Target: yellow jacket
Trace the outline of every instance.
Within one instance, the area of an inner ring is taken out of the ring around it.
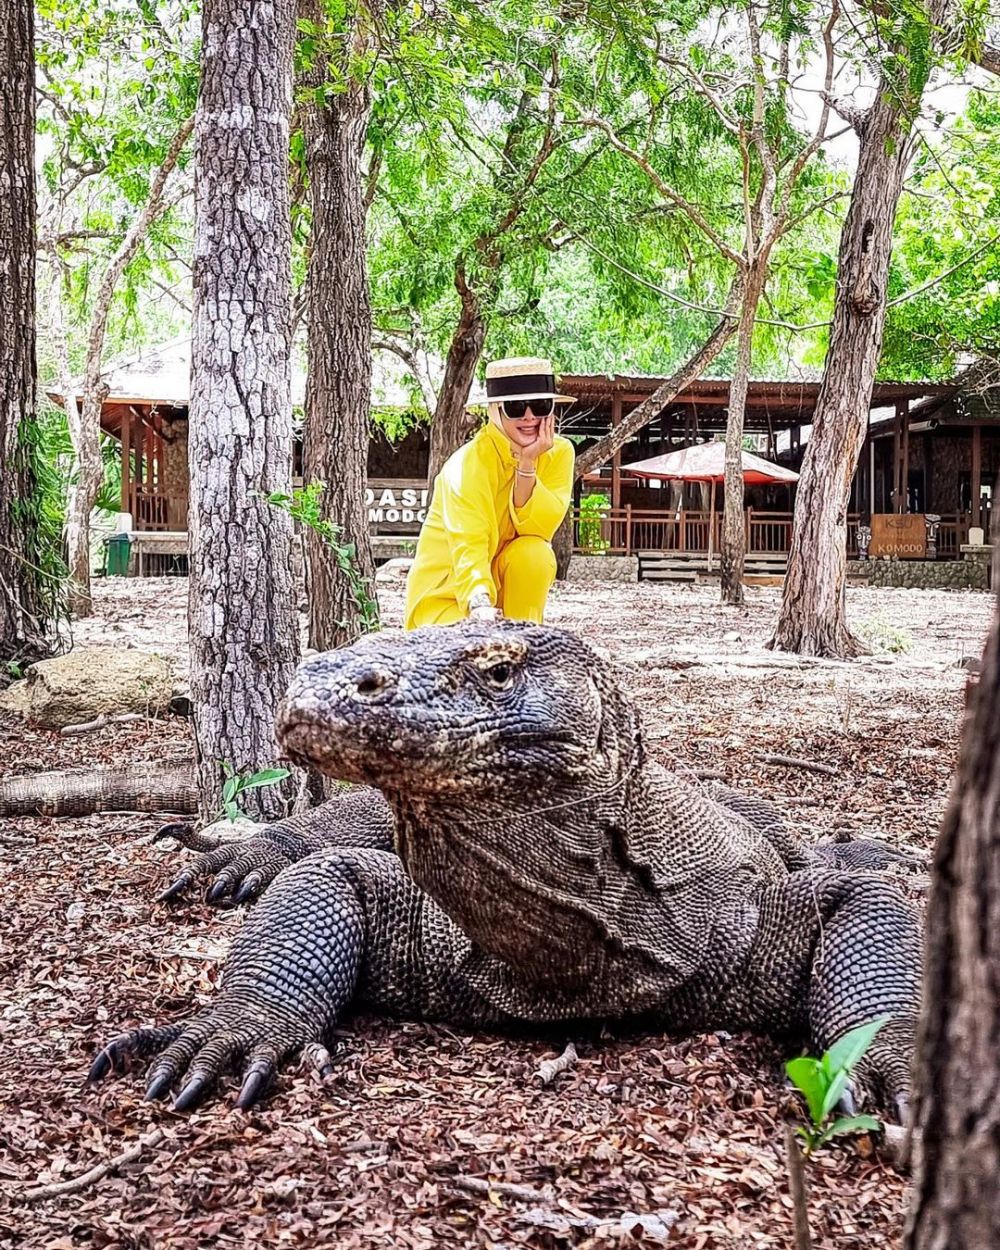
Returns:
[[[407,630],[440,618],[449,605],[457,605],[457,614],[452,610],[451,619],[467,615],[470,597],[477,588],[484,587],[494,605],[498,594],[491,565],[502,548],[516,537],[531,535],[550,542],[566,513],[572,495],[574,452],[571,442],[557,435],[552,448],[540,456],[536,464],[537,476],[532,495],[522,509],[513,507],[513,492],[517,461],[509,440],[490,422],[447,460],[435,482],[432,500],[419,537],[415,558],[408,577],[405,616]]]

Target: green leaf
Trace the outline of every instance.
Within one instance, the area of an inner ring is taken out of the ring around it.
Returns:
[[[241,777],[230,776],[223,785],[222,797],[224,805],[230,803],[240,791],[243,787]]]
[[[821,1114],[817,1124],[822,1124],[837,1105],[846,1087],[850,1075],[848,1070],[842,1069],[831,1074],[824,1070],[821,1075],[826,1087],[821,1107]],[[828,1057],[824,1056],[824,1064]]]
[[[801,1057],[786,1062],[785,1069],[793,1083],[805,1097],[812,1120],[818,1127],[824,1120],[823,1102],[828,1088],[828,1084],[820,1062],[810,1057]]]
[[[290,775],[290,770],[282,768],[261,770],[243,781],[241,791],[270,785],[282,781]]]
[[[240,819],[243,814],[237,805],[233,802],[224,802],[224,809],[226,816],[229,820],[234,822]]]
[[[867,1052],[877,1034],[888,1020],[889,1016],[882,1016],[849,1031],[831,1046],[824,1057],[828,1064],[828,1070],[832,1073],[840,1070],[850,1073]]]
[[[876,1132],[880,1130],[881,1122],[875,1117],[868,1115],[857,1115],[853,1116],[837,1118],[823,1133],[823,1141],[836,1136],[859,1132]]]

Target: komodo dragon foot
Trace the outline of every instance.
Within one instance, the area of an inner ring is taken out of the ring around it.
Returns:
[[[327,846],[361,847],[388,851],[392,850],[392,813],[386,801],[376,790],[366,788],[346,791],[316,808],[271,825],[249,838],[227,843],[200,855],[159,894],[157,902],[171,902],[183,896],[195,882],[215,876],[205,895],[208,902],[238,905],[258,898],[284,868]]]

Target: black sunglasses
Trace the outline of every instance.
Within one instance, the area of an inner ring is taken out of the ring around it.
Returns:
[[[509,419],[516,420],[522,419],[530,408],[533,415],[539,417],[547,417],[553,412],[554,400],[550,397],[527,400],[506,400],[501,402],[502,415]]]

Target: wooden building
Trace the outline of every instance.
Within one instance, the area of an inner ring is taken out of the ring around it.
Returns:
[[[940,517],[939,554],[953,555],[975,525],[988,531],[992,490],[1000,464],[1000,387],[972,394],[957,384],[877,383],[873,391],[868,432],[852,488],[850,508],[853,522],[879,512],[933,513]],[[101,427],[122,445],[122,513],[130,516],[133,536],[163,532],[183,542],[188,504],[187,422],[190,342],[182,338],[110,367]],[[715,517],[709,517],[701,487],[644,483],[627,477],[626,464],[725,435],[730,382],[705,378],[691,384],[646,425],[600,473],[577,487],[577,511],[583,494],[601,491],[608,499],[605,530],[612,550],[703,549]],[[427,430],[419,427],[394,446],[381,433],[373,437],[368,460],[372,534],[414,538],[426,507]],[[751,381],[744,426],[762,456],[799,471],[819,392],[819,381]],[[578,401],[561,416],[561,431],[585,448],[613,428],[663,383],[657,376],[562,375],[559,387]],[[749,488],[747,520],[750,550],[787,552],[794,496],[786,486]],[[410,407],[401,379],[382,373],[373,385],[373,403],[390,407]],[[293,377],[293,403],[302,406],[305,376],[300,369]],[[301,462],[301,447],[297,445],[296,470]]]

